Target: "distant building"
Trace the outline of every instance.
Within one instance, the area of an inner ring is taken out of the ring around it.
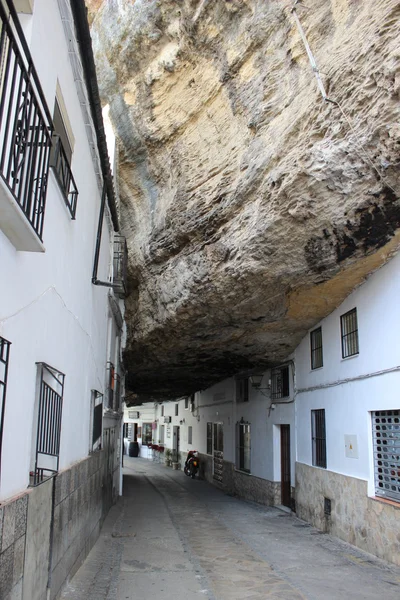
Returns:
[[[46,597],[55,598],[68,577],[77,569],[96,539],[103,519],[120,491],[121,404],[124,382],[121,354],[124,338],[124,309],[126,244],[119,234],[118,210],[107,153],[84,0],[0,0],[0,419],[0,597],[32,600]]]

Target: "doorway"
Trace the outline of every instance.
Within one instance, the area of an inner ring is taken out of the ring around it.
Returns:
[[[214,423],[213,428],[213,478],[221,483],[223,482],[223,423]]]
[[[290,441],[290,425],[281,425],[280,430],[281,428],[281,501],[282,505],[291,508],[291,464]]]
[[[174,456],[173,460],[178,461],[178,455],[180,447],[180,427],[178,426],[174,426],[173,429],[173,456]]]

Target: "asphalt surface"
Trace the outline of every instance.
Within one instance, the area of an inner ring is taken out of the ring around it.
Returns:
[[[212,600],[300,600],[362,600],[400,600],[400,569],[318,531],[289,513],[232,498],[204,481],[190,479],[182,473],[144,459],[124,457],[124,495],[108,515],[98,540],[85,562],[62,594],[62,600],[181,600],[207,599]]]

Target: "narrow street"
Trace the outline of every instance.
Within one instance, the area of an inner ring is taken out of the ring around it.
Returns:
[[[278,509],[263,507],[227,496],[206,482],[187,478],[183,473],[143,459],[125,457],[124,496],[111,511],[104,525],[99,539],[84,564],[69,584],[62,596],[62,600],[123,600],[157,598],[161,600],[206,598],[212,600],[248,599],[301,600],[340,599],[345,598],[398,600],[400,593],[400,570],[316,530],[293,516]]]

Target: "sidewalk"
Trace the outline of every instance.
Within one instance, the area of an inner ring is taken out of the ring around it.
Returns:
[[[63,594],[62,600],[147,600],[154,597],[160,600],[192,600],[202,598],[213,600],[301,600],[333,600],[347,598],[354,600],[400,600],[400,570],[316,530],[289,514],[274,508],[263,507],[227,496],[206,482],[187,478],[184,474],[143,459],[125,457],[124,496],[107,518],[98,541],[85,562]]]

